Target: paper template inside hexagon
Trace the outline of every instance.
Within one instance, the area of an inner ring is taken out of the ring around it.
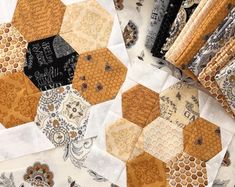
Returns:
[[[63,21],[60,32],[60,34],[77,52],[82,53],[93,50],[101,48],[107,47],[109,39],[111,34],[113,23],[113,19],[112,15],[108,12],[95,0],[86,1],[72,4],[67,6],[66,9]]]

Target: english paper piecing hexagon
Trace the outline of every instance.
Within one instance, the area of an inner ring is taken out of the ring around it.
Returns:
[[[41,130],[55,146],[59,146],[68,145],[72,141],[81,140],[84,136],[85,130],[86,130],[89,113],[90,104],[84,100],[76,90],[72,88],[72,85],[68,85],[62,87],[42,92],[42,94],[39,103],[35,120],[36,123]]]
[[[184,151],[189,154],[201,160],[206,161],[210,160],[212,158],[222,150],[221,137],[220,132],[220,128],[214,124],[202,118],[198,118],[187,126],[185,127],[183,132],[184,136]]]
[[[182,152],[183,150],[183,129],[178,127],[177,125],[171,123],[167,120],[163,118],[159,117],[153,121],[143,129],[143,149],[150,154],[166,163],[167,162],[178,154]]]
[[[142,130],[142,128],[133,123],[128,121],[128,120],[121,118],[116,121],[107,127],[106,132],[106,151],[115,156],[121,160],[126,161],[129,159],[135,145]]]
[[[125,79],[127,70],[126,66],[122,64],[122,63],[118,58],[113,55],[109,49],[105,48],[81,54],[77,63],[77,66],[74,74],[74,78],[72,83],[74,88],[78,90],[81,95],[90,103],[94,105],[105,101],[113,99],[117,94],[119,90]]]
[[[78,53],[62,38],[58,35],[48,38],[28,43],[28,50],[26,56],[26,63],[24,69],[25,73],[29,78],[40,90],[44,91],[50,89],[55,88],[66,85],[71,84],[73,78],[74,72],[78,58]]]
[[[38,103],[40,96],[40,92],[32,83],[23,72],[17,72],[12,74],[11,74],[0,77],[0,123],[1,123],[7,128],[13,127],[22,124],[33,121],[36,114]]]
[[[139,84],[126,91],[122,94],[122,109],[123,117],[132,122],[138,125],[143,128],[151,122],[160,115],[160,109],[159,94],[147,88],[142,85]]]
[[[178,82],[160,93],[161,118],[162,117],[168,120],[173,123],[178,125],[178,126],[183,128],[184,127],[199,117],[199,107],[198,94],[198,90],[187,84],[182,82]]]
[[[20,71],[24,71],[23,70],[27,48],[27,43],[25,39],[24,38],[14,26],[10,23],[5,23],[7,24],[1,24],[0,27],[0,77],[8,74],[13,73]]]
[[[95,0],[91,0],[87,1],[73,4],[67,6],[66,9],[63,21],[60,32],[60,35],[80,54],[89,51],[101,48],[107,47],[110,36],[112,30],[113,20],[112,15],[108,12]]]
[[[204,187],[208,185],[208,180],[207,176],[206,163],[203,161],[199,160],[199,159],[185,153],[184,153],[177,155],[177,156],[167,163],[167,179],[169,186],[182,187]]]
[[[59,32],[62,22],[66,6],[59,0],[47,1],[49,0],[18,0],[14,14],[12,22],[13,24],[25,38],[28,42],[34,41],[50,37],[50,36],[57,35]]]
[[[139,187],[143,186],[154,187],[165,187],[167,186],[166,173],[166,164],[156,158],[145,152],[130,160],[128,161],[126,165],[127,169],[127,186],[130,187]]]

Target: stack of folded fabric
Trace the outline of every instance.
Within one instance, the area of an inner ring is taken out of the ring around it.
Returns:
[[[167,1],[156,0],[154,6],[146,39],[146,47],[151,50],[153,56],[164,59],[171,63],[183,71],[186,75],[199,82],[211,93],[231,116],[235,117],[235,113],[234,106],[235,106],[234,81],[233,59],[235,54],[233,45],[235,32],[235,8],[233,8],[235,4],[235,0],[201,0]]]

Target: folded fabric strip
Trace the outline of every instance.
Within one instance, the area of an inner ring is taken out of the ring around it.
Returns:
[[[197,54],[193,59],[193,60],[188,66],[191,71],[197,76],[199,75],[202,70],[209,62],[215,55],[220,49],[222,47],[223,47],[228,40],[235,35],[235,8],[233,8],[229,14],[225,19],[223,22],[210,37],[207,41],[205,45],[201,48]]]
[[[161,49],[164,44],[166,41],[167,37],[171,36],[170,35],[169,32],[172,25],[178,13],[182,3],[182,0],[175,1],[171,0],[170,1],[167,8],[158,33],[154,43],[154,45],[151,51],[153,55],[153,56],[158,57],[163,57],[163,55],[165,54],[161,53]]]
[[[148,27],[148,28],[145,45],[148,49],[152,49],[153,46],[157,36],[162,23],[163,17],[164,19],[165,13],[166,11],[170,0],[156,0],[154,6],[153,10],[151,15],[150,24]]]
[[[216,54],[216,55],[207,65],[199,75],[198,80],[199,78],[200,83],[212,94],[217,101],[221,103],[225,110],[234,117],[235,115],[232,111],[228,103],[227,102],[225,97],[217,84],[215,80],[215,76],[219,71],[221,69],[227,64],[229,63],[231,59],[235,57],[235,39],[233,38],[228,42],[227,42],[225,46],[222,48],[221,48],[220,52]]]
[[[215,79],[220,89],[223,93],[231,109],[233,110],[234,114],[235,114],[235,78],[235,59],[233,59],[229,64],[222,69],[220,71],[217,75],[216,73]]]
[[[228,14],[231,10],[234,4],[235,4],[235,0],[210,0],[206,2],[205,6],[201,9],[196,17],[193,16],[191,20],[186,24],[189,25],[182,30],[187,30],[180,34],[179,39],[177,39],[175,43],[165,56],[167,60],[175,65],[180,68],[184,70],[184,72],[190,76],[195,77],[192,72],[188,70],[187,65],[191,62],[193,58],[197,53],[200,48],[205,44],[208,38],[215,30]],[[203,5],[205,3],[202,1]]]
[[[200,0],[185,0],[183,2],[174,22],[172,25],[170,30],[169,33],[170,36],[166,39],[166,44],[165,42],[161,49],[161,54],[165,55],[165,54],[170,48],[173,44],[180,33],[186,24],[192,14],[198,5],[199,1]]]

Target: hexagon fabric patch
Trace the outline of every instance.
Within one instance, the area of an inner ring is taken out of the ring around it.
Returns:
[[[207,173],[206,168],[206,164],[205,162],[198,159],[185,153],[183,153],[178,155],[169,162],[167,164],[167,179],[169,183],[170,186],[181,187],[204,187],[208,185]]]
[[[36,112],[40,96],[40,92],[24,74],[23,72],[17,72],[12,74],[0,77],[0,123],[1,123],[7,128],[13,127],[22,124],[33,121],[35,116],[36,116]]]
[[[144,152],[133,159],[127,162],[127,186],[130,187],[165,187],[167,186],[166,175],[166,164],[163,162],[155,158],[149,154],[145,152]]]
[[[156,119],[144,128],[143,133],[143,147],[145,151],[157,158],[165,162],[169,161],[171,159],[183,151],[183,130],[176,125],[171,123],[163,118],[159,117]]]
[[[27,48],[27,43],[25,39],[24,38],[14,26],[10,23],[8,23],[0,25],[0,77],[7,74],[14,73],[19,71],[23,71],[23,70]]]
[[[124,92],[122,95],[122,107],[123,117],[136,124],[140,126],[140,127],[144,127],[151,122],[157,117],[160,115],[160,111],[159,94],[139,84]]]
[[[161,118],[162,117],[168,120],[173,123],[177,124],[178,126],[183,128],[185,126],[195,119],[199,116],[199,107],[198,94],[198,90],[187,84],[182,82],[179,82],[165,90],[160,93]]]
[[[127,68],[123,65],[121,61],[114,56],[106,47],[102,49],[96,50],[81,54],[79,59],[77,63],[77,67],[75,71],[73,82],[73,87],[78,90],[81,94],[89,103],[93,104],[97,104],[115,98],[115,97],[124,81],[126,76]]]
[[[95,0],[91,0],[87,1],[73,4],[67,6],[64,17],[62,27],[61,25],[60,35],[80,54],[89,51],[101,48],[107,47],[110,35],[112,30],[113,20],[112,15],[108,12]]]
[[[129,121],[125,119],[121,118],[110,125],[108,127],[106,130],[106,148],[109,153],[124,161],[128,160],[134,148],[140,134],[142,130],[142,128]]]
[[[63,17],[65,10],[65,5],[59,0],[47,1],[49,0],[18,0],[13,18],[13,24],[20,32],[25,38],[28,42],[34,41],[50,37],[50,36],[57,35],[59,32],[62,23]]]
[[[69,84],[72,82],[75,67],[77,62],[78,56],[77,52],[73,50],[68,43],[63,40],[59,35],[52,37],[28,43],[28,51],[26,55],[26,64],[24,68],[24,72],[39,89],[43,91],[50,89],[55,88]]]
[[[54,89],[43,92],[40,100],[35,121],[38,126],[42,131],[55,146],[60,146],[69,144],[72,141],[79,140],[83,137],[85,132],[88,119],[90,104],[85,101],[76,90],[73,89],[71,85],[68,85]]]
[[[184,133],[184,151],[193,156],[205,161],[208,161],[222,150],[220,128],[214,124],[202,118],[198,118],[198,119],[189,124],[186,128],[185,126],[183,133]]]

